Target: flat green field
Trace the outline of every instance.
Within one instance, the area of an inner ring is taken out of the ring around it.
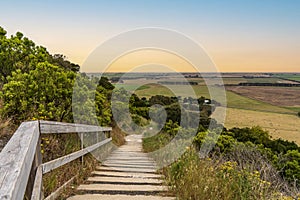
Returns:
[[[300,74],[278,74],[280,75],[275,75],[278,77],[287,79],[296,81],[300,81]]]
[[[281,81],[282,81],[282,79],[274,77],[269,77],[271,78],[254,78],[246,79],[247,81],[245,82],[254,83],[277,83]]]
[[[115,87],[119,89],[119,88],[123,88],[128,91],[132,91],[136,89],[134,88],[138,88],[135,90],[141,90],[149,88],[151,86],[145,85],[144,85],[140,87],[137,87],[140,85],[134,84],[114,84]]]

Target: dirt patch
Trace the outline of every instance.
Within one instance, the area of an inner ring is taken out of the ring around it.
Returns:
[[[7,143],[10,139],[15,131],[17,130],[18,126],[12,123],[10,119],[1,119],[0,117],[0,151],[2,151],[2,150]]]
[[[11,137],[11,135],[4,135],[6,136],[1,136],[0,139],[0,153],[4,147],[10,139]]]
[[[300,107],[300,88],[278,87],[269,87],[243,86],[229,86],[225,88],[230,91],[231,91],[243,96],[261,101],[272,104],[272,105],[281,106],[291,106]]]

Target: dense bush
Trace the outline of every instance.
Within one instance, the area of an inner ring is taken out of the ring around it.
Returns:
[[[47,62],[39,63],[34,70],[30,70],[27,74],[23,72],[19,69],[13,72],[12,75],[7,77],[7,82],[2,89],[2,96],[3,104],[2,115],[13,119],[19,121],[35,119],[40,119],[40,118],[57,121],[72,121],[71,106],[73,82],[75,77],[75,73],[71,71],[66,71],[59,67],[53,65]]]
[[[266,171],[273,171],[271,166],[265,165],[258,170],[240,160],[234,161],[228,161],[220,157],[215,156],[205,159],[200,159],[196,151],[189,149],[182,157],[168,167],[163,170],[166,177],[166,183],[170,186],[171,190],[175,193],[177,198],[182,200],[189,199],[193,200],[206,199],[221,199],[225,200],[240,199],[250,199],[254,200],[259,199],[281,199],[282,196],[281,189],[285,186],[280,180],[274,184],[267,179],[274,176],[274,174],[269,174],[269,176],[264,176]],[[244,168],[240,168],[241,164],[244,164]]]
[[[219,137],[216,133],[204,131],[205,132],[200,132],[195,136],[194,140],[195,146],[199,149],[202,144],[212,142],[216,144],[211,154],[221,154],[223,155],[229,152],[233,151],[234,147],[238,145],[245,144],[249,146],[254,146],[258,148],[261,153],[265,155],[273,166],[277,169],[284,179],[288,180],[291,183],[295,182],[299,185],[300,175],[300,149],[295,142],[290,142],[285,140],[279,139],[274,140],[270,139],[269,132],[265,131],[258,127],[254,127],[252,128],[234,128],[227,131],[223,131]]]

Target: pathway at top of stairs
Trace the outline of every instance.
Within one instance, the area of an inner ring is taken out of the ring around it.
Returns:
[[[88,178],[87,184],[80,185],[77,189],[81,195],[76,195],[67,199],[71,200],[122,200],[126,199],[131,200],[172,200],[176,198],[172,197],[166,197],[168,187],[162,186],[162,177],[156,173],[157,166],[153,159],[149,158],[147,154],[142,152],[142,135],[131,135],[126,137],[126,144],[120,147],[111,154],[101,165],[97,167],[97,170],[93,172],[93,176]]]

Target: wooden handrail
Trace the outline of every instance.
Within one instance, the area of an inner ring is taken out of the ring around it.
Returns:
[[[72,153],[56,159],[43,164],[42,165],[42,170],[43,174],[44,174],[63,165],[72,161],[88,153],[93,151],[101,146],[102,146],[110,142],[113,139],[109,138],[105,140],[90,146],[78,151]]]
[[[9,199],[24,199],[25,192],[29,185],[32,190],[28,192],[32,199],[43,199],[42,190],[42,175],[56,168],[72,161],[112,141],[111,138],[106,139],[83,149],[65,156],[43,164],[41,163],[40,140],[41,134],[60,133],[72,133],[105,132],[112,131],[112,127],[102,127],[89,125],[44,121],[32,121],[28,122],[23,122],[0,153],[0,200]]]
[[[113,129],[110,127],[102,127],[90,125],[80,124],[64,123],[60,122],[46,121],[40,120],[40,130],[41,134],[56,133],[67,133],[78,132],[82,133],[89,132],[97,132],[110,131]]]

